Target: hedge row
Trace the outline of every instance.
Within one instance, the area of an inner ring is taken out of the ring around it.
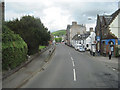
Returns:
[[[14,34],[14,32],[10,30],[10,29],[5,26],[3,26],[2,41],[2,69],[4,70],[13,69],[18,66],[23,62],[26,60],[27,60],[27,51],[28,53],[27,45],[24,41],[18,34]]]

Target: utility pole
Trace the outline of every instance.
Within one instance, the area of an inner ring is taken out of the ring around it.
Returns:
[[[3,17],[5,17],[4,12],[5,14],[5,9],[4,0],[2,2],[2,20],[3,22],[5,18]]]
[[[2,29],[4,18],[4,1],[0,1],[0,89],[2,89],[2,80],[1,82],[2,78],[2,53],[1,55],[2,51]]]

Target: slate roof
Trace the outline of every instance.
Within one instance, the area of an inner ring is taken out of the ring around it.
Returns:
[[[106,15],[102,16],[105,18],[105,24],[108,26],[110,23],[112,19],[112,16],[110,15]]]
[[[107,26],[111,24],[116,17],[120,12],[120,9],[119,9],[111,15],[104,15],[104,16]]]
[[[108,26],[112,23],[116,16],[120,13],[120,9],[119,9],[111,15],[98,15],[99,17],[100,23],[102,23],[103,25],[103,23],[107,26]]]
[[[84,34],[77,34],[71,39],[74,40],[81,40],[82,38],[82,40],[87,38],[90,34],[88,33]],[[78,37],[78,35],[79,35],[79,36]]]

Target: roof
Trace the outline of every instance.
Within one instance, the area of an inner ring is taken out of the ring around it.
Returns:
[[[120,12],[120,8],[110,16],[112,17],[112,18],[109,24],[110,25],[116,17]]]
[[[77,40],[85,39],[91,34],[86,34],[88,33],[84,34],[77,34],[71,39],[74,40],[72,39]]]
[[[107,27],[110,25],[120,12],[120,9],[119,9],[111,15],[103,15],[103,16],[105,20],[106,26]]]
[[[103,16],[99,16],[100,21],[102,24],[103,20]]]
[[[112,34],[108,34],[106,38],[102,38],[105,39],[117,39],[117,37],[116,37]]]
[[[105,20],[105,24],[108,26],[112,19],[112,16],[110,15],[104,15],[103,17]]]
[[[102,23],[106,24],[106,26],[109,26],[113,21],[120,12],[120,9],[119,9],[116,11],[111,15],[98,15],[99,18],[97,18],[101,21],[99,22]]]

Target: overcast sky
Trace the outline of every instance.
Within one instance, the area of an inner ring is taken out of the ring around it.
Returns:
[[[72,24],[72,21],[77,21],[79,25],[80,24],[85,24],[88,31],[88,28],[92,26],[93,28],[95,25],[95,23],[97,14],[111,14],[115,12],[118,8],[118,2],[119,0],[99,0],[79,0],[5,0],[5,20],[12,20],[16,18],[19,18],[24,15],[32,15],[41,19],[42,22],[51,32],[62,29],[66,29],[68,24]],[[91,20],[87,19],[90,18],[91,18]]]

